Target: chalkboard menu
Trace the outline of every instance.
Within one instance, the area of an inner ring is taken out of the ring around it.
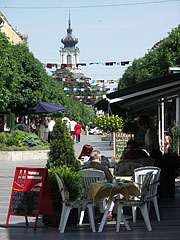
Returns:
[[[51,192],[50,185],[50,181],[48,175],[48,170],[45,168],[31,168],[17,167],[15,173],[11,196],[8,213],[6,224],[6,228],[8,225],[10,215],[16,215],[25,216],[26,221],[26,225],[28,226],[28,222],[27,218],[28,216],[32,217],[36,217],[35,226],[34,230],[36,230],[38,218],[38,214],[52,215],[54,222],[54,227],[56,225],[54,212]]]
[[[118,133],[116,133],[115,145],[116,149],[116,157],[119,158],[123,155],[122,154],[127,146],[127,143],[130,138],[131,140],[132,135],[130,134],[128,134],[120,132]]]
[[[11,204],[10,213],[20,214],[27,215],[36,215],[37,213],[38,206],[39,202],[40,193],[36,192],[29,192],[13,191],[13,194]]]

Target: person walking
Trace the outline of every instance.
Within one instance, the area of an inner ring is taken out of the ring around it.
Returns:
[[[76,142],[77,143],[79,143],[80,142],[80,138],[82,126],[80,124],[78,120],[77,123],[75,126]]]
[[[75,128],[76,123],[77,124],[74,120],[73,118],[70,122],[69,127],[70,125],[70,134],[73,140],[75,140],[76,131]]]
[[[49,127],[49,122],[48,117],[45,117],[44,123],[45,127],[44,134],[44,139],[48,141],[49,129],[48,125]]]

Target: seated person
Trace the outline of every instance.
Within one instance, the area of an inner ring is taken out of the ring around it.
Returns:
[[[131,141],[130,139],[127,143],[127,150],[122,157],[123,160],[132,160],[132,159],[134,160],[142,158],[144,158],[148,157],[148,154],[144,151],[140,149],[137,149],[137,145],[136,141],[131,139]]]
[[[89,157],[91,152],[92,152],[93,148],[91,145],[85,144],[83,147],[83,148],[79,157],[77,158],[80,159],[86,157],[86,156]]]
[[[112,182],[113,181],[113,177],[111,173],[107,167],[103,165],[101,165],[101,153],[97,150],[95,150],[91,152],[90,157],[90,163],[82,167],[84,168],[81,169],[87,169],[92,168],[103,171],[105,175],[106,179]]]

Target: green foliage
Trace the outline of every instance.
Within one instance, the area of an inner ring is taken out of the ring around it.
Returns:
[[[6,145],[11,146],[16,145],[14,146],[18,146],[18,140],[17,139],[13,137],[9,137],[6,142]]]
[[[122,130],[123,124],[123,119],[117,115],[115,117],[114,115],[110,116],[108,115],[110,114],[105,114],[104,116],[100,117],[96,117],[94,120],[94,124],[105,132],[118,132],[121,128]]]
[[[21,146],[23,147],[19,147],[19,151],[29,151],[33,149],[26,146]]]
[[[22,140],[22,144],[25,146],[31,147],[41,145],[43,145],[43,143],[40,138],[36,135],[29,135],[25,136]]]
[[[14,145],[13,145],[11,149],[13,151],[19,151],[19,147]]]
[[[175,124],[171,129],[170,136],[170,142],[171,146],[170,147],[172,151],[172,152],[177,153],[178,153],[178,152],[180,148],[180,125]]]
[[[12,148],[10,147],[2,147],[0,150],[1,151],[12,151]]]
[[[43,145],[47,147],[47,145],[49,149],[49,145],[47,141],[47,140],[40,138],[42,143],[43,143]]]
[[[16,130],[11,133],[11,134],[3,132],[4,133],[0,133],[0,145],[1,151],[3,151],[7,149],[9,151],[25,151],[30,150],[28,151],[35,150],[47,150],[49,149],[49,145],[47,141],[44,139],[39,138],[37,135],[31,133],[27,133],[19,130]],[[6,148],[6,146],[13,146],[10,148]]]
[[[51,134],[50,149],[49,158],[47,163],[47,167],[49,168],[58,166],[67,165],[67,166],[73,168],[71,169],[77,170],[78,168],[78,163],[75,155],[74,148],[74,143],[71,137],[65,124],[66,123],[63,123],[61,119],[56,119],[56,123]]]
[[[6,112],[9,108],[13,113],[20,114],[22,111],[34,106],[41,101],[48,102],[56,103],[61,105],[67,107],[67,111],[62,113],[56,113],[55,116],[58,117],[63,117],[65,116],[71,119],[74,118],[76,121],[81,120],[81,125],[84,127],[90,121],[94,118],[95,114],[94,108],[91,106],[87,106],[83,104],[78,102],[71,98],[66,96],[62,88],[63,86],[52,79],[52,77],[47,74],[40,61],[34,57],[34,56],[25,45],[21,44],[15,45],[11,45],[8,40],[4,34],[0,32],[0,112]],[[60,77],[72,77],[72,73],[66,70],[59,70],[61,73]]]
[[[7,139],[9,135],[8,133],[3,132],[1,133],[0,134],[0,147],[4,147],[6,144]]]
[[[12,132],[11,135],[11,136],[15,138],[19,141],[21,141],[24,137],[28,135],[32,135],[33,134],[29,133],[19,130],[16,130]]]
[[[59,172],[64,180],[65,186],[69,193],[69,197],[70,201],[73,201],[79,199],[83,192],[83,183],[82,178],[79,173],[75,171],[71,168],[66,165],[63,165],[59,167],[54,167],[49,169],[48,172],[50,178],[51,188],[53,196],[53,200],[55,204],[55,205],[59,204],[61,199],[58,186],[55,175],[56,172]]]
[[[129,66],[123,75],[119,84],[118,88],[123,88],[131,86],[137,83],[143,82],[150,79],[166,75],[168,75],[168,68],[171,67],[180,67],[180,25],[176,28],[175,28],[170,32],[168,37],[164,39],[159,42],[159,46],[155,50],[151,50],[143,57],[139,59],[135,59],[132,64],[132,66]]]

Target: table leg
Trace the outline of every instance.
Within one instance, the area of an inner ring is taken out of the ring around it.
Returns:
[[[110,201],[107,205],[107,206],[102,219],[100,224],[98,232],[102,232],[107,219],[108,214],[112,201]]]

